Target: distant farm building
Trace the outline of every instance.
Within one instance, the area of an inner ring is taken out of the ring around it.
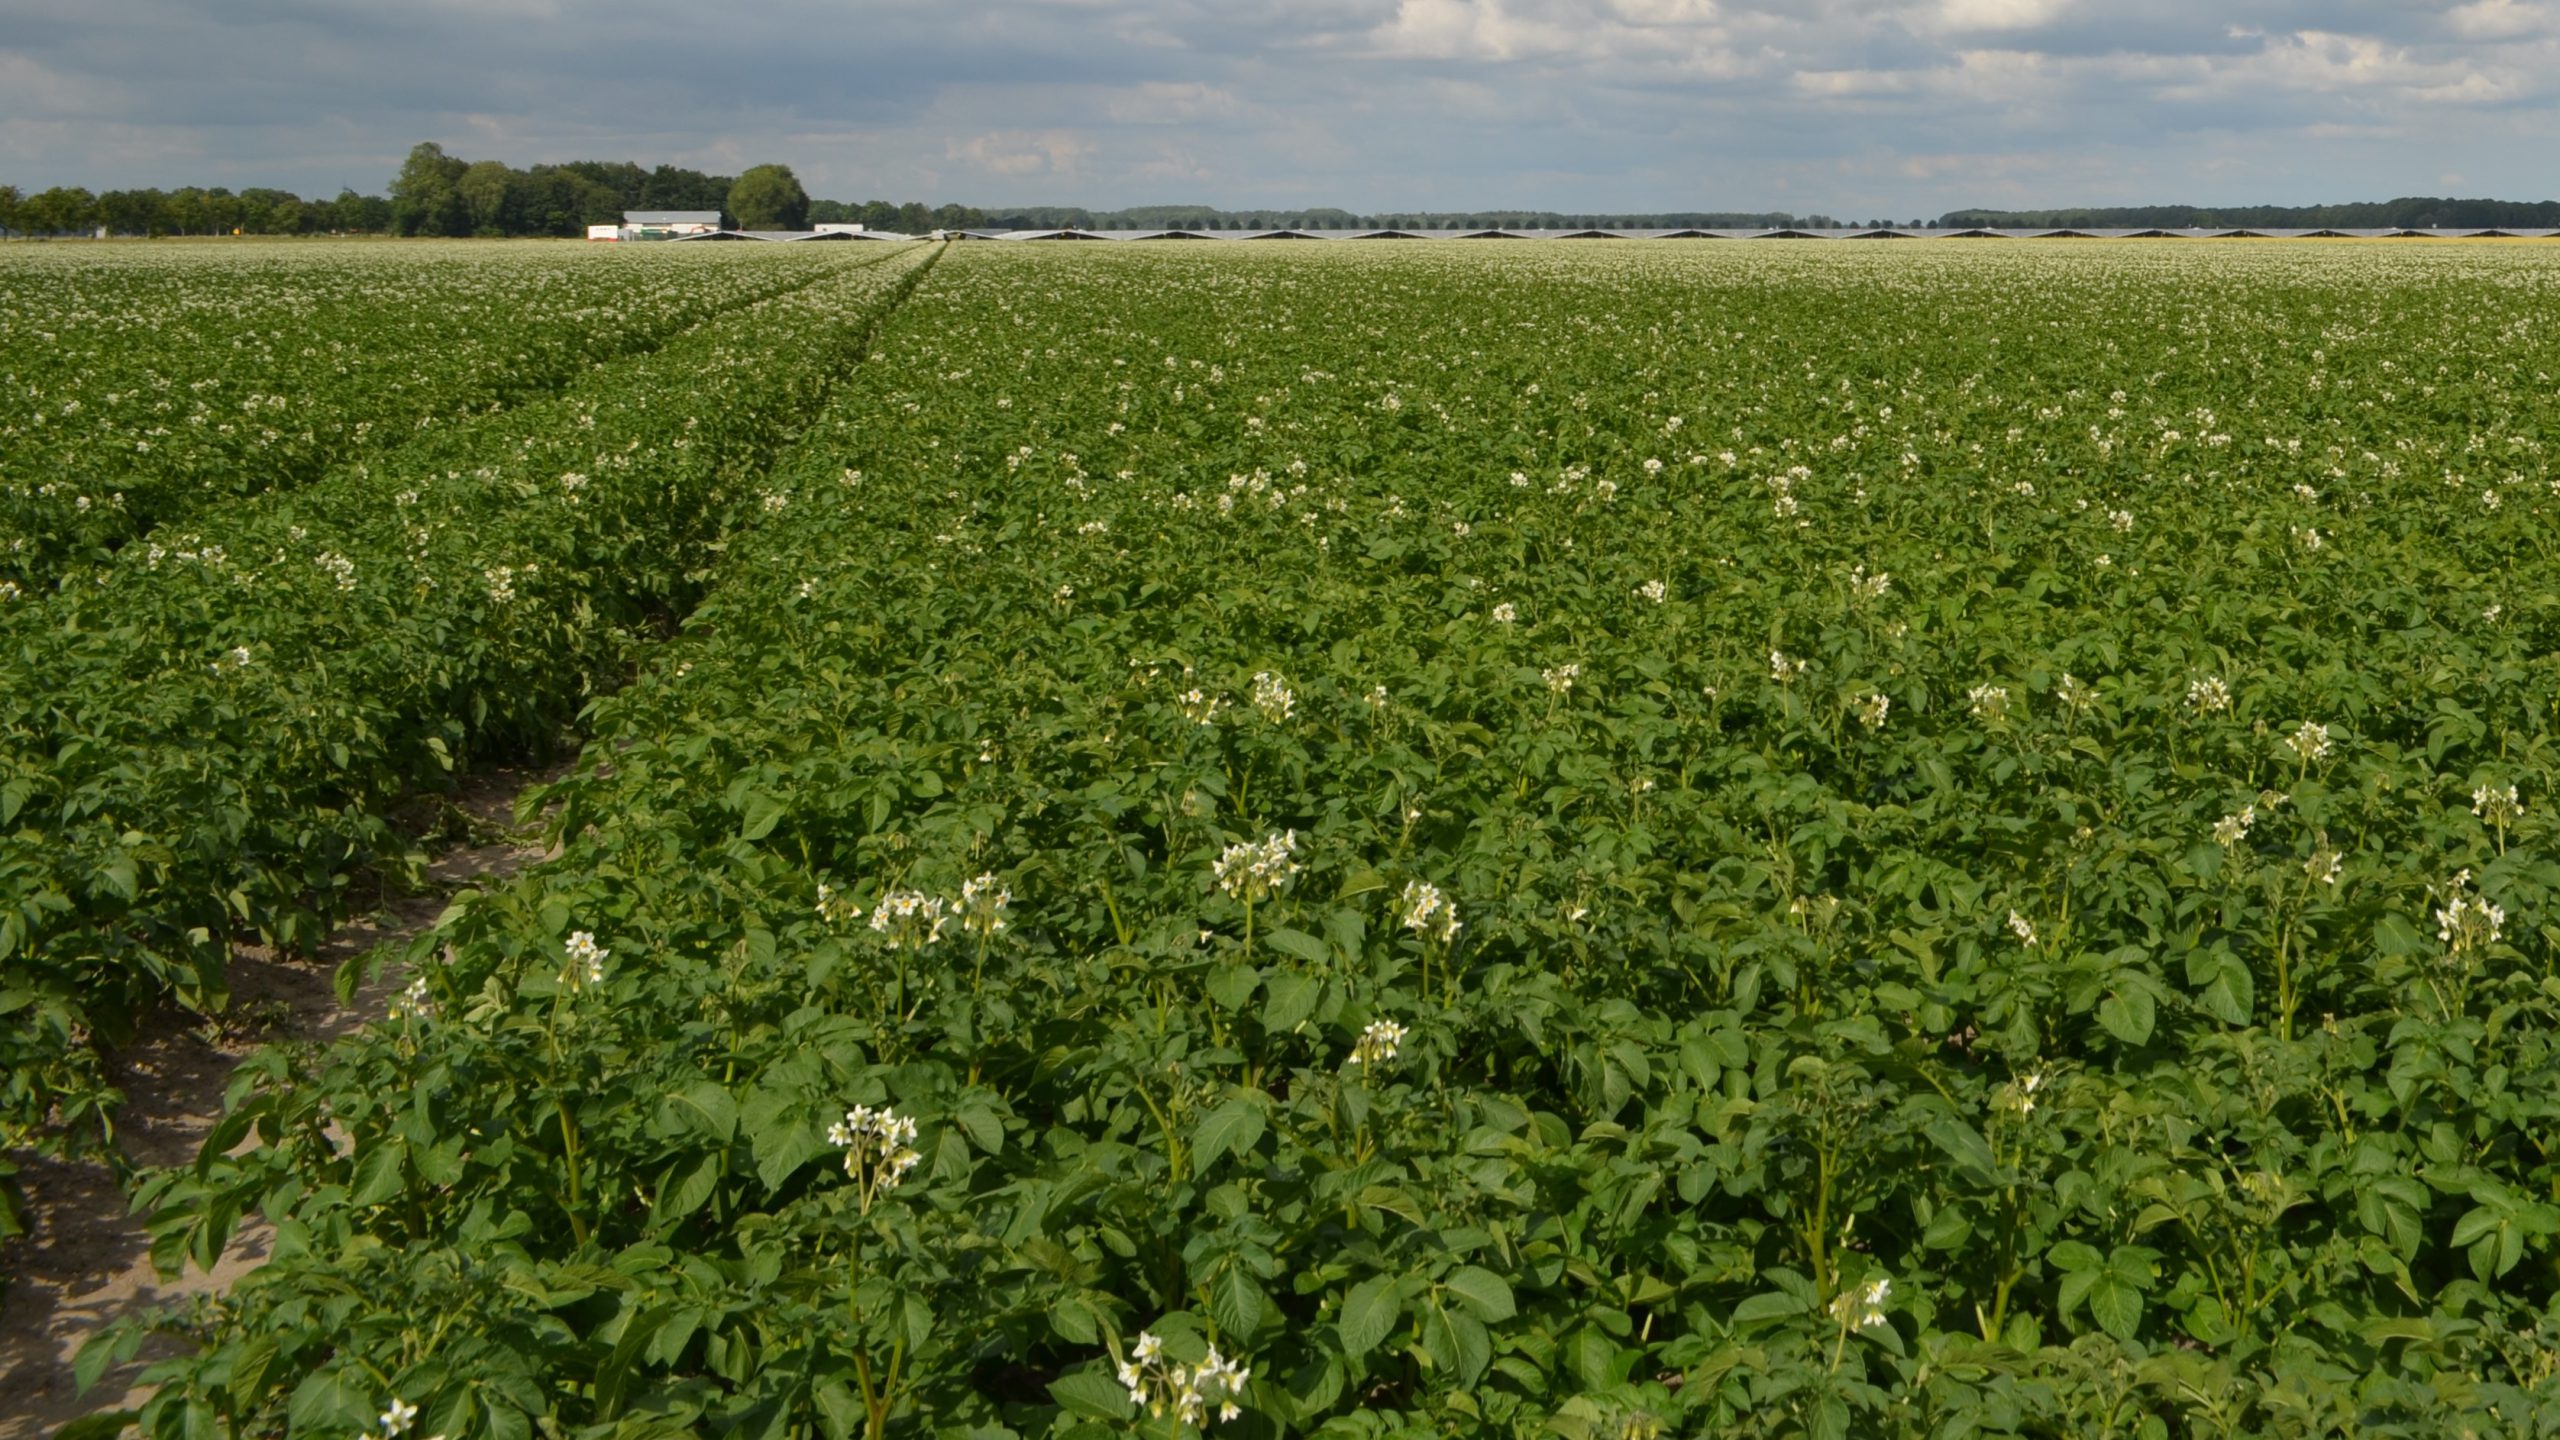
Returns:
[[[621,238],[635,240],[673,239],[683,236],[716,232],[721,229],[721,214],[717,211],[634,210],[624,212]]]

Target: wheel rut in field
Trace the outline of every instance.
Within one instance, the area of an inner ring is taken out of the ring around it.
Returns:
[[[327,1045],[381,1014],[406,977],[385,971],[341,1004],[333,979],[340,964],[377,946],[398,944],[431,927],[454,892],[507,878],[542,853],[512,819],[518,793],[565,773],[565,765],[541,771],[495,768],[466,777],[450,802],[464,825],[464,838],[429,864],[425,891],[387,899],[372,914],[343,923],[317,955],[292,961],[246,947],[232,958],[232,1002],[219,1018],[169,1010],[107,1060],[126,1101],[119,1114],[118,1140],[127,1162],[142,1168],[187,1164],[220,1118],[231,1071],[254,1049],[269,1044]],[[272,1231],[257,1217],[245,1218],[215,1267],[165,1279],[153,1269],[149,1235],[111,1165],[95,1157],[69,1162],[29,1157],[20,1172],[31,1220],[31,1233],[8,1246],[4,1293],[0,1291],[0,1440],[35,1440],[90,1412],[138,1406],[148,1393],[133,1383],[150,1362],[175,1352],[175,1342],[153,1341],[135,1361],[108,1371],[86,1397],[77,1392],[73,1362],[86,1336],[112,1320],[222,1291],[265,1260]]]

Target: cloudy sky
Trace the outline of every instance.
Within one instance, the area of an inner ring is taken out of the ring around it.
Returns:
[[[471,159],[628,158],[722,171],[778,159],[823,197],[977,203],[1337,205],[1356,210],[1523,207],[1569,210],[1779,209],[1907,219],[1968,205],[2315,202],[2440,193],[2543,200],[2560,195],[2560,0],[1370,0],[0,0],[0,182],[112,187],[193,183],[380,192],[410,144],[429,137]]]

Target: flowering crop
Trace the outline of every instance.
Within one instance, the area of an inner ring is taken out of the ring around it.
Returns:
[[[357,245],[321,250],[298,244],[197,249],[54,247],[11,255],[0,274],[0,479],[0,576],[47,589],[152,531],[229,498],[311,483],[335,468],[382,463],[407,445],[429,446],[494,409],[557,394],[599,365],[659,347],[708,318],[820,279],[827,259],[800,247],[764,247],[752,262],[687,246],[619,247],[610,255],[516,246],[453,246],[429,253]]]
[[[465,905],[408,951],[440,1014],[255,1067],[202,1156],[148,1192],[170,1247],[208,1251],[251,1208],[295,1237],[170,1366],[144,1427],[175,1438],[195,1406],[257,1431],[313,1422],[322,1391],[409,1396],[426,1431],[632,1425],[825,1432],[1733,1435],[2510,1433],[2560,1414],[2550,1267],[2560,1252],[2560,1019],[2545,792],[2560,764],[2552,462],[2560,266],[2531,249],[1701,247],[958,248],[785,460],[737,490],[792,499],[731,536],[689,627],[588,710],[585,758],[552,788],[559,856]],[[602,991],[552,1052],[543,985],[572,921],[614,941]],[[839,1168],[848,1095],[916,1124],[893,1192]],[[957,902],[963,936],[894,947],[867,920],[894,893]],[[965,931],[990,874],[1007,890],[1001,934]],[[462,1368],[503,1353],[522,1390]]]
[[[1217,886],[1231,896],[1249,902],[1268,899],[1286,889],[1302,868],[1296,858],[1298,841],[1295,830],[1273,834],[1261,842],[1239,842],[1226,847],[1215,864],[1213,875]]]
[[[840,259],[820,280],[715,320],[651,354],[588,370],[557,396],[441,428],[438,437],[298,487],[213,504],[124,548],[78,583],[0,610],[0,876],[0,1147],[70,1145],[103,1134],[114,1094],[99,1080],[89,1046],[123,1039],[140,1013],[169,997],[209,1012],[225,1003],[225,965],[234,940],[307,952],[350,905],[355,871],[409,872],[416,848],[391,817],[410,797],[442,790],[457,764],[547,746],[603,674],[624,661],[651,615],[692,590],[690,547],[736,521],[727,487],[777,453],[822,401],[826,379],[759,363],[786,338],[818,358],[860,353],[864,307],[893,300],[921,257],[912,249]],[[507,584],[487,579],[503,557]]]

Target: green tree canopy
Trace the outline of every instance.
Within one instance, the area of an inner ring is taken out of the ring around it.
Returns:
[[[395,228],[404,235],[452,235],[465,233],[469,217],[457,185],[470,167],[466,161],[447,155],[438,143],[425,141],[413,148],[389,191]]]
[[[501,161],[483,160],[468,166],[455,181],[455,188],[468,215],[470,227],[476,234],[502,234],[501,222],[505,212],[514,172]]]
[[[22,200],[19,210],[20,221],[24,229],[31,234],[58,234],[84,230],[95,224],[96,201],[90,191],[77,187],[54,187]]]
[[[751,230],[797,230],[806,228],[811,201],[789,166],[769,164],[752,167],[743,172],[730,187],[725,208],[739,228]]]

